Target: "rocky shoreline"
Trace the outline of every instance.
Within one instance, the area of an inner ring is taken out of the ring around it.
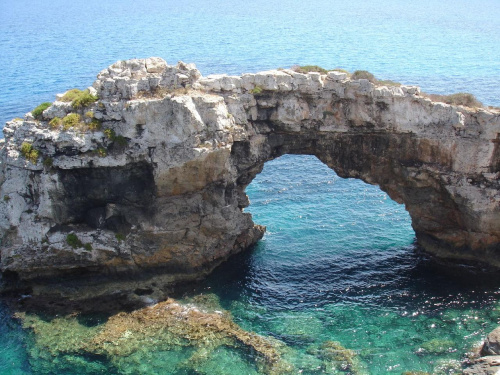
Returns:
[[[480,349],[469,362],[463,374],[468,375],[493,375],[500,372],[500,327],[499,327],[489,333]]]

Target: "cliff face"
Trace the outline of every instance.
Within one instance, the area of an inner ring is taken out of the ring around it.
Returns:
[[[365,79],[353,80],[339,72],[301,74],[290,70],[264,72],[237,77],[221,76],[202,77],[193,65],[181,63],[171,67],[159,58],[118,62],[99,74],[89,93],[98,95],[99,100],[81,105],[57,100],[36,120],[30,115],[7,123],[1,151],[0,204],[1,270],[24,279],[85,271],[103,274],[157,269],[174,281],[198,276],[210,270],[229,256],[255,243],[263,234],[264,228],[253,223],[250,215],[242,210],[249,204],[244,189],[262,169],[265,162],[287,153],[314,155],[343,177],[355,177],[378,186],[408,210],[419,242],[427,251],[439,257],[475,260],[500,268],[500,113],[492,111],[452,106],[434,102],[421,96],[418,88],[376,86]],[[63,118],[71,113],[80,114],[78,123],[69,125],[53,118]],[[39,153],[36,158],[26,153],[26,147]]]

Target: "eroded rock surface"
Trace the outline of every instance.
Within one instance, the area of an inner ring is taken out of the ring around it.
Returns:
[[[82,109],[57,99],[37,121],[30,114],[7,123],[1,148],[0,202],[1,270],[22,280],[63,275],[67,273],[127,274],[155,270],[170,275],[173,282],[203,275],[229,256],[255,243],[265,231],[243,210],[249,203],[244,189],[262,169],[265,162],[284,154],[310,154],[316,156],[343,177],[353,177],[378,186],[397,202],[404,203],[421,247],[438,257],[479,261],[500,268],[500,113],[492,110],[454,106],[434,102],[420,95],[419,88],[377,86],[364,79],[354,80],[339,72],[301,74],[290,70],[279,70],[239,76],[202,76],[192,64],[169,65],[161,58],[121,61],[102,71],[89,91],[100,98]],[[88,119],[73,127],[57,126],[53,119],[76,113],[100,122],[102,129],[88,130]],[[30,160],[21,153],[23,142],[39,152],[37,161]]]

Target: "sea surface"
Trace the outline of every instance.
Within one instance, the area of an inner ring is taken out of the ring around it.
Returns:
[[[117,60],[160,56],[172,64],[179,60],[196,63],[203,75],[218,73],[238,74],[295,65],[308,65],[370,71],[378,78],[419,85],[423,91],[444,94],[464,91],[472,93],[486,105],[500,106],[500,1],[426,0],[333,1],[259,0],[248,2],[233,0],[136,1],[122,0],[71,2],[59,0],[0,0],[0,123],[22,116],[42,102],[53,101],[57,92],[90,86],[98,72]],[[418,251],[408,213],[378,188],[357,180],[343,179],[312,156],[287,155],[270,162],[247,189],[255,222],[267,226],[267,233],[253,250],[234,257],[186,295],[214,294],[242,328],[282,341],[290,349],[286,359],[302,374],[337,373],[311,354],[327,342],[337,342],[354,353],[360,370],[370,374],[401,374],[407,371],[454,374],[465,354],[500,322],[499,284],[475,277],[446,274]],[[150,374],[258,374],[251,358],[226,347],[208,354],[200,368],[180,370],[181,351],[139,353],[122,368],[84,355],[68,358],[37,355],[32,333],[23,329],[0,299],[0,374],[80,374],[85,373]]]

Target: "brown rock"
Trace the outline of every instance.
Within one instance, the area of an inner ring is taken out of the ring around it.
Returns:
[[[484,356],[500,355],[500,327],[497,327],[496,329],[489,333],[485,340],[485,341],[481,350],[481,355]]]

